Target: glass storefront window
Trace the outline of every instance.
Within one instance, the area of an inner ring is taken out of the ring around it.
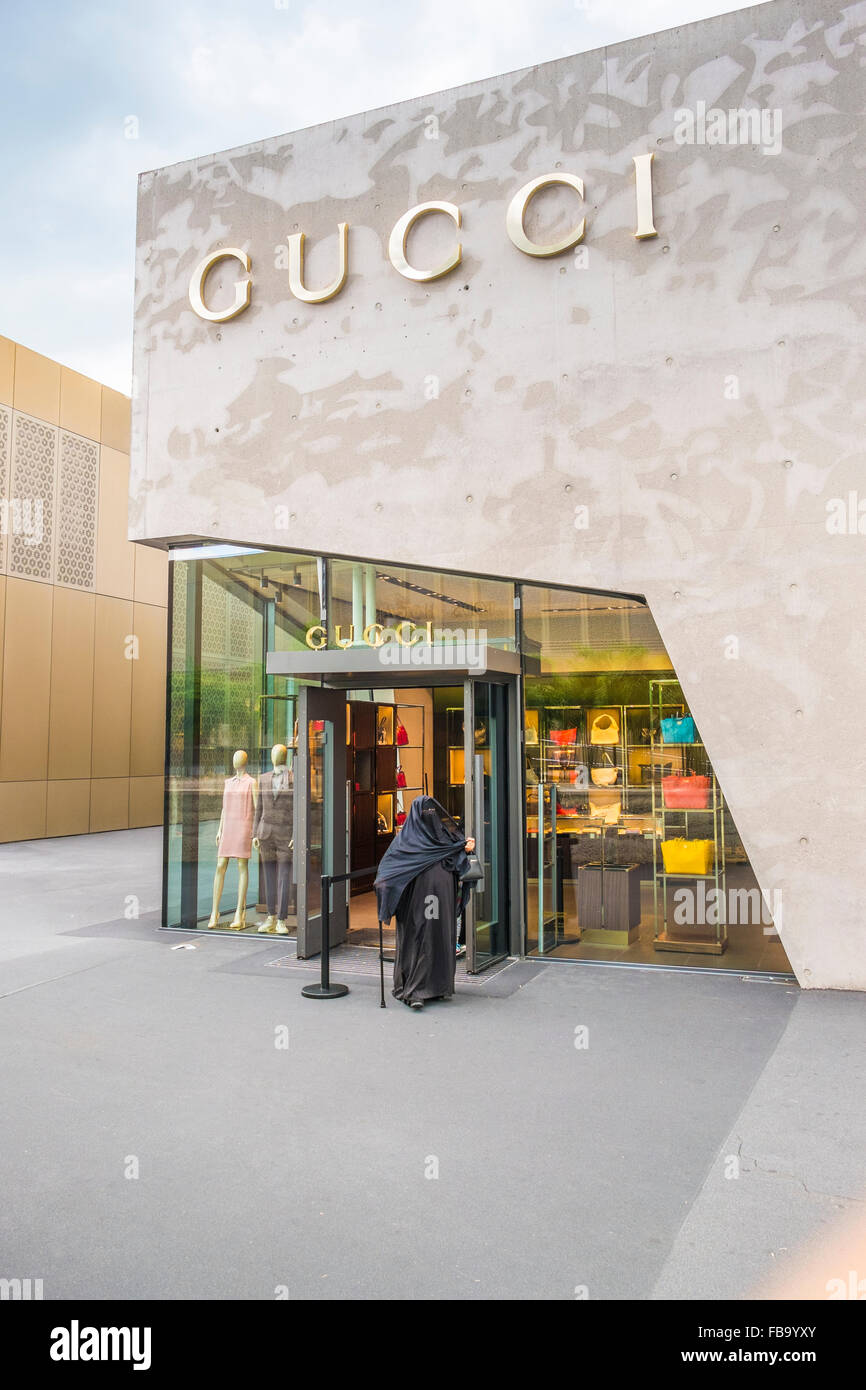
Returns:
[[[388,628],[404,643],[477,641],[520,654],[524,697],[525,948],[529,954],[664,964],[697,964],[788,973],[789,967],[700,735],[649,608],[641,599],[525,584],[518,589],[509,582],[369,562],[207,544],[182,549],[172,560],[165,897],[167,925],[258,932],[268,890],[284,914],[275,930],[295,930],[295,895],[278,855],[264,861],[252,842],[251,813],[264,785],[274,792],[271,824],[292,825],[292,808],[278,794],[293,785],[300,691],[305,682],[319,684],[313,651],[374,644]],[[392,836],[412,797],[427,785],[457,818],[467,814],[466,736],[463,685],[424,687],[421,670],[417,682],[402,682],[406,719],[417,717],[419,731],[404,747],[405,764],[388,779],[378,743],[352,745],[363,704],[399,708],[396,690],[352,691],[346,729],[357,775],[352,795],[363,796],[366,765],[376,753],[377,817]],[[484,852],[499,867],[476,904],[475,954],[493,958],[506,949],[514,910],[508,865],[518,863],[503,799],[508,756],[505,690],[517,672],[487,689],[482,679],[471,682],[481,731],[480,809],[473,804]],[[304,675],[267,675],[267,654],[294,651],[306,659],[286,666]],[[321,769],[318,744],[310,749],[313,780]],[[309,852],[323,852],[311,822]]]
[[[510,651],[516,650],[513,583],[375,563],[334,560],[329,562],[329,644],[360,645],[370,624],[400,631],[408,640],[418,628],[432,634],[434,643],[479,639],[483,635],[488,645]]]
[[[525,585],[521,590],[526,804],[527,952],[563,957],[673,964],[715,964],[730,968],[790,971],[785,952],[765,913],[754,911],[758,886],[697,729],[649,608],[640,599]],[[743,903],[749,904],[745,921],[737,913]]]
[[[259,550],[214,556],[204,547],[202,559],[177,559],[172,562],[170,704],[168,749],[169,817],[166,833],[166,918],[169,925],[206,926],[213,915],[220,817],[229,814],[225,799],[227,781],[235,777],[235,753],[247,754],[246,773],[254,779],[271,769],[271,748],[279,743],[288,747],[287,772],[292,768],[297,681],[265,675],[267,651],[305,648],[306,629],[321,617],[321,565],[314,558]],[[241,854],[230,854],[220,897],[220,926],[254,931],[237,909]],[[250,847],[246,908],[253,909],[261,896],[258,853]],[[245,848],[246,829],[228,848]]]

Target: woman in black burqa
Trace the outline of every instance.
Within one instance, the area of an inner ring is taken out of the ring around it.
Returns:
[[[469,866],[468,855],[475,847],[474,839],[464,840],[453,819],[434,798],[423,794],[413,800],[406,820],[380,862],[375,883],[379,920],[386,923],[396,915],[396,946],[393,995],[413,1008],[421,1008],[426,999],[451,997],[454,990],[458,916],[464,911],[471,889],[459,879]]]

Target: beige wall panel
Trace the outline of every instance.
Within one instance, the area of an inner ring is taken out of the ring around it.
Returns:
[[[5,843],[29,839],[42,838],[45,834],[46,812],[46,782],[40,781],[0,782],[0,842]]]
[[[49,726],[48,775],[51,779],[88,779],[91,773],[92,704],[93,699],[95,595],[57,587],[54,591],[51,664],[51,686]],[[73,833],[49,830],[48,834]]]
[[[47,795],[46,836],[64,836],[88,833],[90,826],[90,778],[64,781],[49,781],[47,785]]]
[[[129,824],[129,778],[124,778],[94,779],[91,783],[90,814],[90,832],[96,832],[123,829],[127,829]]]
[[[134,597],[137,602],[166,606],[168,585],[168,560],[166,552],[144,545],[134,545],[135,559],[135,586]]]
[[[132,663],[132,704],[130,774],[139,777],[162,776],[165,757],[166,626],[166,609],[136,602],[133,617],[133,630],[139,641],[139,658]]]
[[[95,599],[95,633],[92,744],[92,773],[93,777],[129,777],[129,760],[132,672],[133,662],[126,657],[127,639],[132,635],[133,605],[128,601],[97,595]]]
[[[59,364],[18,344],[15,353],[14,403],[16,409],[54,425],[59,425],[61,368]]]
[[[135,828],[162,824],[164,811],[164,780],[162,776],[156,777],[134,777],[130,779],[130,794],[129,827]]]
[[[102,386],[102,393],[100,438],[102,443],[114,449],[128,453],[130,445],[130,412],[131,404],[128,397],[109,388]]]
[[[100,450],[99,507],[97,535],[96,592],[122,598],[133,598],[135,583],[135,547],[126,539],[127,525],[129,470],[129,455],[104,445]]]
[[[3,673],[5,614],[6,590],[6,580],[5,576],[0,576],[0,718],[2,718],[2,705]]]
[[[0,403],[13,405],[14,377],[15,343],[4,337],[0,337]]]
[[[101,387],[99,383],[68,368],[61,366],[60,397],[60,425],[75,433],[96,441],[100,440],[101,424]]]
[[[0,710],[0,780],[45,779],[47,771],[53,590],[49,585],[8,577],[6,587],[2,706]]]

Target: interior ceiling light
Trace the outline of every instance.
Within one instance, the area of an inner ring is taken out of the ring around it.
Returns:
[[[434,591],[412,582],[400,579],[393,575],[381,572],[376,574],[376,578],[430,598],[442,603],[474,613],[479,613],[484,611],[480,605],[474,604]]]

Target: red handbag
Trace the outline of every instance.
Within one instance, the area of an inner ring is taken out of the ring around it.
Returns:
[[[550,730],[550,740],[557,745],[561,747],[576,744],[577,728],[570,729]]]
[[[709,800],[710,784],[710,776],[698,775],[682,775],[674,774],[661,779],[665,807],[671,809],[707,809]]]
[[[407,732],[398,718],[396,726],[396,744],[402,746],[407,745],[409,741]]]
[[[397,788],[406,788],[407,784],[406,777],[404,772],[401,768],[397,773],[396,780],[396,784]]]
[[[397,827],[401,827],[405,823],[407,816],[405,812],[398,812],[395,819]]]

